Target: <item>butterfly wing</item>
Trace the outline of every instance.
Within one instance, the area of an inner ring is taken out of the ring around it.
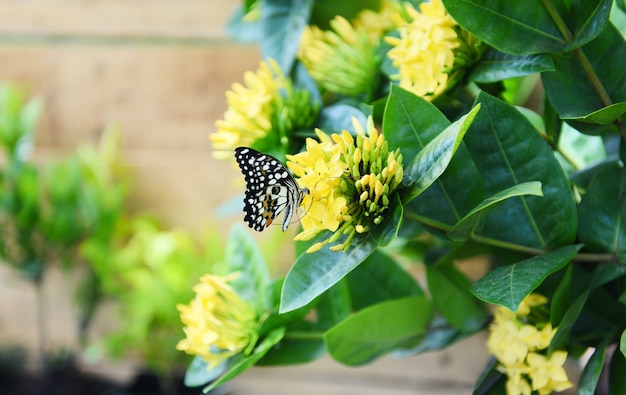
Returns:
[[[285,167],[279,160],[271,156],[246,147],[235,148],[235,158],[244,176],[246,187],[244,202],[244,221],[253,229],[261,231],[271,224],[282,211],[286,209],[282,226],[283,232],[287,229],[295,208],[300,204],[303,192]]]

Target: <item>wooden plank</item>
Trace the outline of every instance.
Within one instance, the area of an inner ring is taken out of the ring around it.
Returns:
[[[92,138],[110,122],[116,122],[123,130],[123,147],[131,149],[175,149],[198,150],[206,153],[209,148],[208,135],[215,130],[214,122],[223,116],[226,106],[225,93],[235,81],[242,81],[245,70],[256,70],[260,56],[255,46],[207,48],[203,47],[105,46],[67,46],[61,47],[0,45],[0,74],[3,80],[11,80],[26,87],[32,94],[41,96],[46,104],[39,130],[37,142],[40,146],[73,147],[77,142]]]
[[[0,4],[0,34],[57,35],[103,36],[120,37],[154,36],[196,38],[225,38],[224,24],[240,2],[234,1],[208,0],[134,0],[130,3],[126,0],[57,0],[53,2],[45,0],[3,0]]]

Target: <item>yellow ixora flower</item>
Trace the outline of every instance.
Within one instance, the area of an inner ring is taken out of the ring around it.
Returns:
[[[239,146],[255,147],[259,145],[275,147],[280,146],[286,146],[289,142],[291,132],[300,129],[310,127],[317,116],[319,105],[311,100],[310,94],[307,90],[294,88],[292,81],[282,73],[280,66],[271,58],[266,61],[260,62],[260,68],[255,72],[248,71],[244,75],[244,84],[234,83],[230,91],[225,92],[228,106],[223,119],[216,121],[217,131],[209,136],[213,149],[213,156],[218,159],[232,159],[232,151]]]
[[[366,30],[361,28],[356,29],[344,17],[337,16],[330,21],[331,30],[322,30],[316,26],[308,26],[303,30],[297,57],[304,65],[313,80],[323,89],[339,94],[354,96],[364,94],[370,94],[373,89],[378,67],[379,59],[376,54],[376,46],[370,39]]]
[[[398,73],[391,76],[391,80],[398,80],[400,86],[430,101],[442,94],[447,89],[455,84],[462,76],[461,70],[469,65],[480,54],[479,45],[476,39],[460,29],[452,17],[448,14],[440,0],[433,0],[419,4],[419,11],[408,3],[404,4],[407,23],[398,28],[399,37],[389,36],[385,39],[392,47],[387,54],[393,65],[398,69]]]
[[[542,295],[534,293],[527,296],[520,305],[517,311],[513,312],[502,306],[496,308],[487,343],[488,350],[499,362],[498,369],[507,375],[507,394],[530,394],[533,390],[543,395],[573,387],[568,379],[563,366],[567,357],[567,351],[554,351],[550,356],[545,355],[556,330],[547,320],[540,322],[532,322],[535,316],[532,311],[547,303],[548,299]]]
[[[242,299],[228,283],[238,277],[238,272],[224,277],[208,274],[202,277],[197,285],[193,289],[196,294],[195,298],[187,305],[177,305],[183,324],[186,337],[177,344],[176,348],[188,354],[199,356],[208,364],[208,369],[214,368],[229,358],[243,351],[254,341],[257,335],[256,329],[257,315],[251,304]]]
[[[390,197],[400,183],[403,177],[402,158],[399,150],[390,152],[385,138],[374,127],[372,118],[368,118],[367,131],[356,119],[352,120],[357,133],[355,138],[345,130],[340,134],[327,135],[321,131],[317,131],[319,142],[308,138],[305,151],[296,155],[289,155],[287,164],[302,185],[307,185],[311,193],[304,199],[303,203],[306,213],[301,220],[303,231],[296,236],[295,240],[309,240],[324,231],[334,232],[330,237],[313,245],[307,252],[317,251],[327,244],[340,242],[329,248],[334,251],[346,251],[356,236],[370,231],[371,227],[380,225],[383,220],[383,213],[390,207]]]

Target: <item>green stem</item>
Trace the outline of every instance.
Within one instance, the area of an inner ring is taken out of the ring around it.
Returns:
[[[290,331],[285,334],[285,338],[300,340],[322,340],[323,338],[324,332],[306,332]]]
[[[535,256],[544,254],[549,252],[549,251],[495,239],[488,237],[477,235],[472,233],[467,240],[475,242],[485,245],[521,253],[526,255]],[[579,253],[571,260],[577,262],[608,263],[617,261],[616,255],[609,253]],[[429,227],[446,233],[452,229],[452,226],[421,216],[412,214],[405,214],[405,218],[413,220]]]

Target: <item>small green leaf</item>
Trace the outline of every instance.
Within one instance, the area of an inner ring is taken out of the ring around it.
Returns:
[[[205,394],[206,393],[215,388],[223,384],[249,369],[249,368],[253,366],[275,345],[285,336],[285,328],[279,328],[268,334],[268,335],[260,344],[256,346],[251,355],[242,358],[237,361],[218,379],[209,385],[202,389]]]
[[[185,387],[197,387],[205,384],[221,376],[230,367],[230,360],[225,361],[221,364],[211,370],[207,370],[208,365],[201,357],[195,356],[187,369],[184,380]]]
[[[569,306],[561,321],[558,324],[558,328],[552,339],[548,349],[548,353],[565,346],[571,330],[579,316],[589,296],[589,290],[587,289],[578,295],[574,301]]]
[[[453,156],[460,145],[466,133],[469,129],[480,108],[480,104],[477,104],[472,110],[449,126],[442,132],[425,146],[417,155],[414,160],[405,170],[405,184],[411,184],[411,190],[403,201],[407,202],[416,197],[429,187],[435,180],[441,176],[448,166]]]
[[[621,333],[619,348],[620,346],[620,351],[625,358],[626,358],[626,330],[625,330]]]
[[[584,368],[578,383],[578,390],[577,394],[582,395],[594,395],[604,363],[607,343],[606,341],[602,344],[598,345],[590,358]]]
[[[287,274],[282,290],[280,312],[285,313],[299,308],[309,303],[343,278],[370,255],[376,247],[376,243],[371,238],[367,237],[344,253],[330,251],[327,245],[322,250],[309,254],[305,253],[297,259]]]
[[[268,58],[272,58],[276,60],[280,66],[282,71],[285,75],[289,75],[295,59],[295,55],[299,46],[299,38],[304,27],[308,24],[314,2],[313,0],[307,0],[299,1],[297,5],[289,0],[261,0],[260,11],[261,9],[261,28],[262,32],[261,51],[264,59]]]
[[[609,394],[622,394],[626,393],[626,376],[624,373],[626,370],[626,359],[623,353],[615,350],[611,359],[609,369]]]
[[[267,290],[270,285],[270,276],[262,254],[256,242],[249,232],[241,224],[236,224],[232,227],[225,251],[225,269],[226,273],[239,272],[240,276],[230,283],[240,296],[244,299],[256,304],[259,311],[264,310],[268,307],[269,301]]]
[[[594,176],[579,206],[579,240],[585,244],[587,249],[591,251],[614,253],[622,263],[626,262],[626,169],[613,166],[604,168]]]
[[[489,212],[492,209],[507,199],[516,196],[532,195],[537,196],[543,196],[540,182],[533,181],[531,182],[521,183],[506,189],[486,199],[457,223],[448,233],[448,237],[456,241],[463,241],[468,239],[472,233],[476,231],[478,226],[482,223],[484,218]]]
[[[423,296],[417,296],[408,298],[386,301],[363,309],[328,331],[324,337],[328,351],[335,360],[347,365],[356,366],[365,364],[397,348],[404,348],[418,343],[426,333],[426,329],[432,317],[432,307],[429,301]]]
[[[321,333],[315,324],[307,321],[300,321],[300,322],[289,326],[286,331],[284,338],[267,352],[256,364],[256,366],[272,366],[302,364],[311,362],[322,356],[326,351],[325,345]]]
[[[454,264],[446,264],[444,265],[426,266],[428,286],[434,304],[436,308],[447,321],[455,328],[468,333],[472,333],[481,329],[489,319],[489,314],[485,305],[474,298],[470,290],[471,286],[469,279],[458,270]]]
[[[513,78],[520,77],[546,71],[552,71],[554,68],[552,60],[547,54],[527,55],[523,56],[517,55],[513,55],[501,52],[494,49],[490,49],[484,54],[479,62],[473,66],[469,74],[468,79],[479,83],[491,83]]]
[[[625,116],[626,112],[626,102],[620,102],[618,103],[614,103],[608,106],[604,107],[589,114],[577,117],[563,117],[563,119],[568,120],[575,120],[584,122],[589,123],[601,125],[607,125]]]
[[[537,287],[548,276],[565,266],[576,254],[582,248],[581,244],[580,245],[566,246],[552,252],[530,258],[524,261],[495,269],[474,283],[472,291],[478,298],[486,302],[506,307],[512,311],[516,311],[521,301]]]
[[[405,298],[403,297],[425,295],[419,285],[412,276],[389,256],[379,250],[375,250],[370,256],[346,277],[347,282],[352,296],[352,305],[355,310],[359,310],[371,305],[387,300]]]

